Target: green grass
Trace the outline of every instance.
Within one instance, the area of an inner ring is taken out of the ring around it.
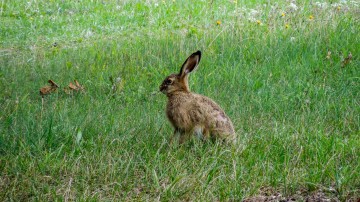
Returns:
[[[2,0],[0,4],[0,201],[109,200],[154,200],[169,201],[178,200],[215,201],[239,200],[258,195],[262,188],[271,187],[285,195],[290,195],[304,189],[310,192],[320,190],[343,201],[360,197],[360,72],[359,3],[349,1],[338,6],[328,4],[326,9],[306,1],[297,4],[298,10],[292,10],[286,2],[275,4],[268,1],[226,1],[222,2],[154,1],[147,3],[140,1],[38,1]],[[204,53],[198,70],[190,78],[190,88],[217,101],[232,119],[238,135],[238,145],[230,146],[199,142],[195,139],[181,147],[169,147],[168,142],[173,130],[165,115],[166,97],[158,92],[159,85],[168,74],[178,71],[185,58],[198,49]],[[43,104],[38,90],[51,78],[61,86],[58,91],[45,97]],[[86,89],[83,93],[66,94],[61,90],[76,78]],[[109,76],[122,79],[124,87],[113,93]],[[342,69],[342,61],[351,51],[353,60]],[[328,51],[332,51],[330,58],[326,58]]]

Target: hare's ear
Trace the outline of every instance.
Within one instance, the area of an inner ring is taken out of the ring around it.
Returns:
[[[201,51],[197,51],[189,56],[184,63],[181,68],[180,73],[179,71],[179,76],[182,78],[186,76],[186,75],[190,73],[197,68],[198,65],[200,61],[201,57]]]

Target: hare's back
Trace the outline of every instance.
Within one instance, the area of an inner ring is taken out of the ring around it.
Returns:
[[[211,128],[218,133],[224,133],[233,134],[234,132],[233,125],[229,117],[227,116],[223,110],[216,102],[209,98],[201,95],[195,94],[194,93],[194,97],[197,103],[198,109],[203,114],[204,118],[203,120],[205,121],[207,126]]]

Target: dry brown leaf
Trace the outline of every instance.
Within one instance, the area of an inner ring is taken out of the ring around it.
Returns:
[[[68,86],[70,89],[78,91],[76,90],[78,90],[76,86],[72,83],[70,82]]]
[[[84,87],[80,85],[78,81],[76,80],[74,80],[74,84],[75,83],[74,85],[71,81],[68,86],[69,88],[70,89],[76,91],[83,91],[84,89]]]
[[[350,63],[352,59],[352,56],[351,51],[348,56],[342,61],[342,63],[341,67],[343,68]]]
[[[75,84],[76,85],[78,89],[83,90],[84,90],[84,87],[80,85],[78,81],[76,80],[74,80]]]
[[[55,91],[56,91],[56,90],[59,86],[53,81],[52,80],[48,80],[48,83],[50,83],[50,86],[45,86],[41,88],[40,89],[40,94],[43,98],[43,96],[51,93]]]
[[[55,86],[56,88],[60,87],[53,81],[51,80],[47,80],[49,81],[47,82],[51,84],[51,86]]]

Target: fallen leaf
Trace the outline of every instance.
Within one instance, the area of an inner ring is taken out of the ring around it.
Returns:
[[[343,68],[350,63],[352,59],[352,56],[351,51],[348,56],[342,61],[342,63],[341,67]]]
[[[70,89],[78,91],[76,90],[78,90],[76,86],[70,82],[68,86]]]
[[[74,83],[76,84],[74,84],[70,82],[68,88],[69,86],[69,89],[76,91],[83,91],[84,89],[84,87],[80,85],[78,81],[76,80],[74,80]]]
[[[81,86],[77,80],[74,80],[75,83],[78,88],[82,90],[84,89],[83,86]]]
[[[50,86],[45,86],[41,88],[40,89],[40,94],[43,98],[43,96],[51,93],[55,91],[56,91],[56,90],[59,86],[53,81],[52,80],[48,80],[48,83],[50,83]]]
[[[48,80],[48,84],[49,83],[52,85],[50,86],[54,86],[58,88],[59,87],[54,81],[50,80]]]

